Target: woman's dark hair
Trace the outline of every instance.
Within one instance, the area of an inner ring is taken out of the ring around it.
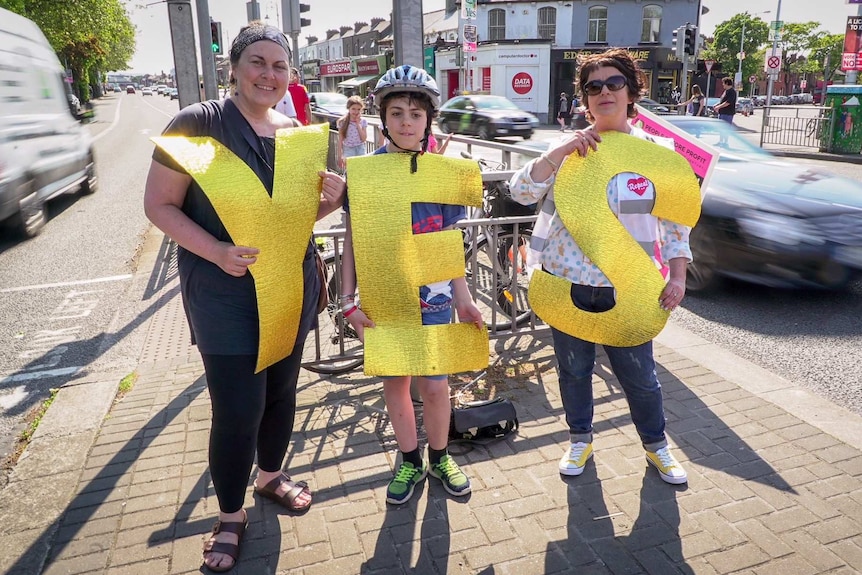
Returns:
[[[702,93],[700,88],[698,85],[694,85],[693,87],[692,85],[692,94],[697,95],[701,95]]]
[[[602,67],[612,67],[618,70],[626,79],[628,96],[635,101],[639,99],[641,94],[645,89],[645,77],[635,61],[626,49],[618,48],[613,48],[601,53],[585,55],[578,58],[578,70],[575,81],[582,104],[585,104],[587,121],[593,122],[594,118],[590,112],[588,96],[585,91],[585,86],[592,72]],[[627,117],[632,118],[637,115],[633,102],[627,107]]]

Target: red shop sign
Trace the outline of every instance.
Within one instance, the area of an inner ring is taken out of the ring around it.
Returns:
[[[367,61],[357,61],[357,75],[379,75],[380,73],[379,64],[377,60],[371,60]]]
[[[352,75],[352,73],[350,61],[345,61],[341,62],[337,62],[324,64],[320,64],[320,75],[323,76],[337,75],[341,76],[346,75]]]

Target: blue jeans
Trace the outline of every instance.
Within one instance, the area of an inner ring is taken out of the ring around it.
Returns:
[[[661,386],[656,374],[651,341],[638,346],[621,348],[617,347],[603,346],[628,403],[632,420],[646,450],[655,451],[667,445]],[[592,384],[592,376],[595,364],[596,344],[576,338],[552,328],[553,338],[559,373],[559,387],[572,442],[592,442],[594,406]]]
[[[733,120],[734,114],[725,114],[719,113],[718,116],[719,119],[724,121],[730,124],[733,124]]]

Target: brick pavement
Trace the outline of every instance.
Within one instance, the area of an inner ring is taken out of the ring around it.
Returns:
[[[688,486],[668,486],[647,466],[621,392],[604,356],[600,354],[596,372],[596,455],[581,477],[562,478],[555,467],[567,439],[551,349],[543,338],[525,338],[494,343],[498,390],[516,403],[521,424],[518,434],[504,441],[457,456],[474,483],[474,492],[462,500],[448,496],[435,479],[423,483],[410,503],[398,509],[386,505],[383,492],[394,468],[395,442],[383,410],[379,381],[356,373],[328,378],[302,371],[296,429],[286,468],[298,478],[310,481],[316,501],[309,513],[297,517],[248,491],[246,505],[251,523],[235,573],[323,575],[430,574],[746,574],[849,574],[862,572],[862,458],[859,447],[818,419],[859,426],[859,419],[837,408],[790,409],[767,399],[765,383],[742,386],[706,366],[710,351],[656,344],[656,356],[666,397],[669,436],[690,475]],[[194,348],[188,347],[175,279],[158,283],[150,297],[173,293],[151,320],[137,383],[102,419],[84,453],[82,467],[55,476],[69,483],[69,496],[56,505],[56,518],[38,529],[4,523],[5,573],[183,574],[200,572],[201,547],[218,510],[207,467],[209,406],[202,366]],[[26,493],[27,476],[7,486]],[[60,437],[51,452],[65,449]],[[738,361],[754,378],[758,372]]]

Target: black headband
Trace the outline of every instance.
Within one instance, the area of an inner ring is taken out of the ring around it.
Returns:
[[[238,62],[241,54],[249,45],[258,41],[265,40],[269,40],[276,43],[282,47],[288,55],[288,59],[290,59],[291,51],[284,33],[276,27],[268,25],[252,25],[242,29],[234,40],[231,47],[230,54],[230,61],[234,63]]]

